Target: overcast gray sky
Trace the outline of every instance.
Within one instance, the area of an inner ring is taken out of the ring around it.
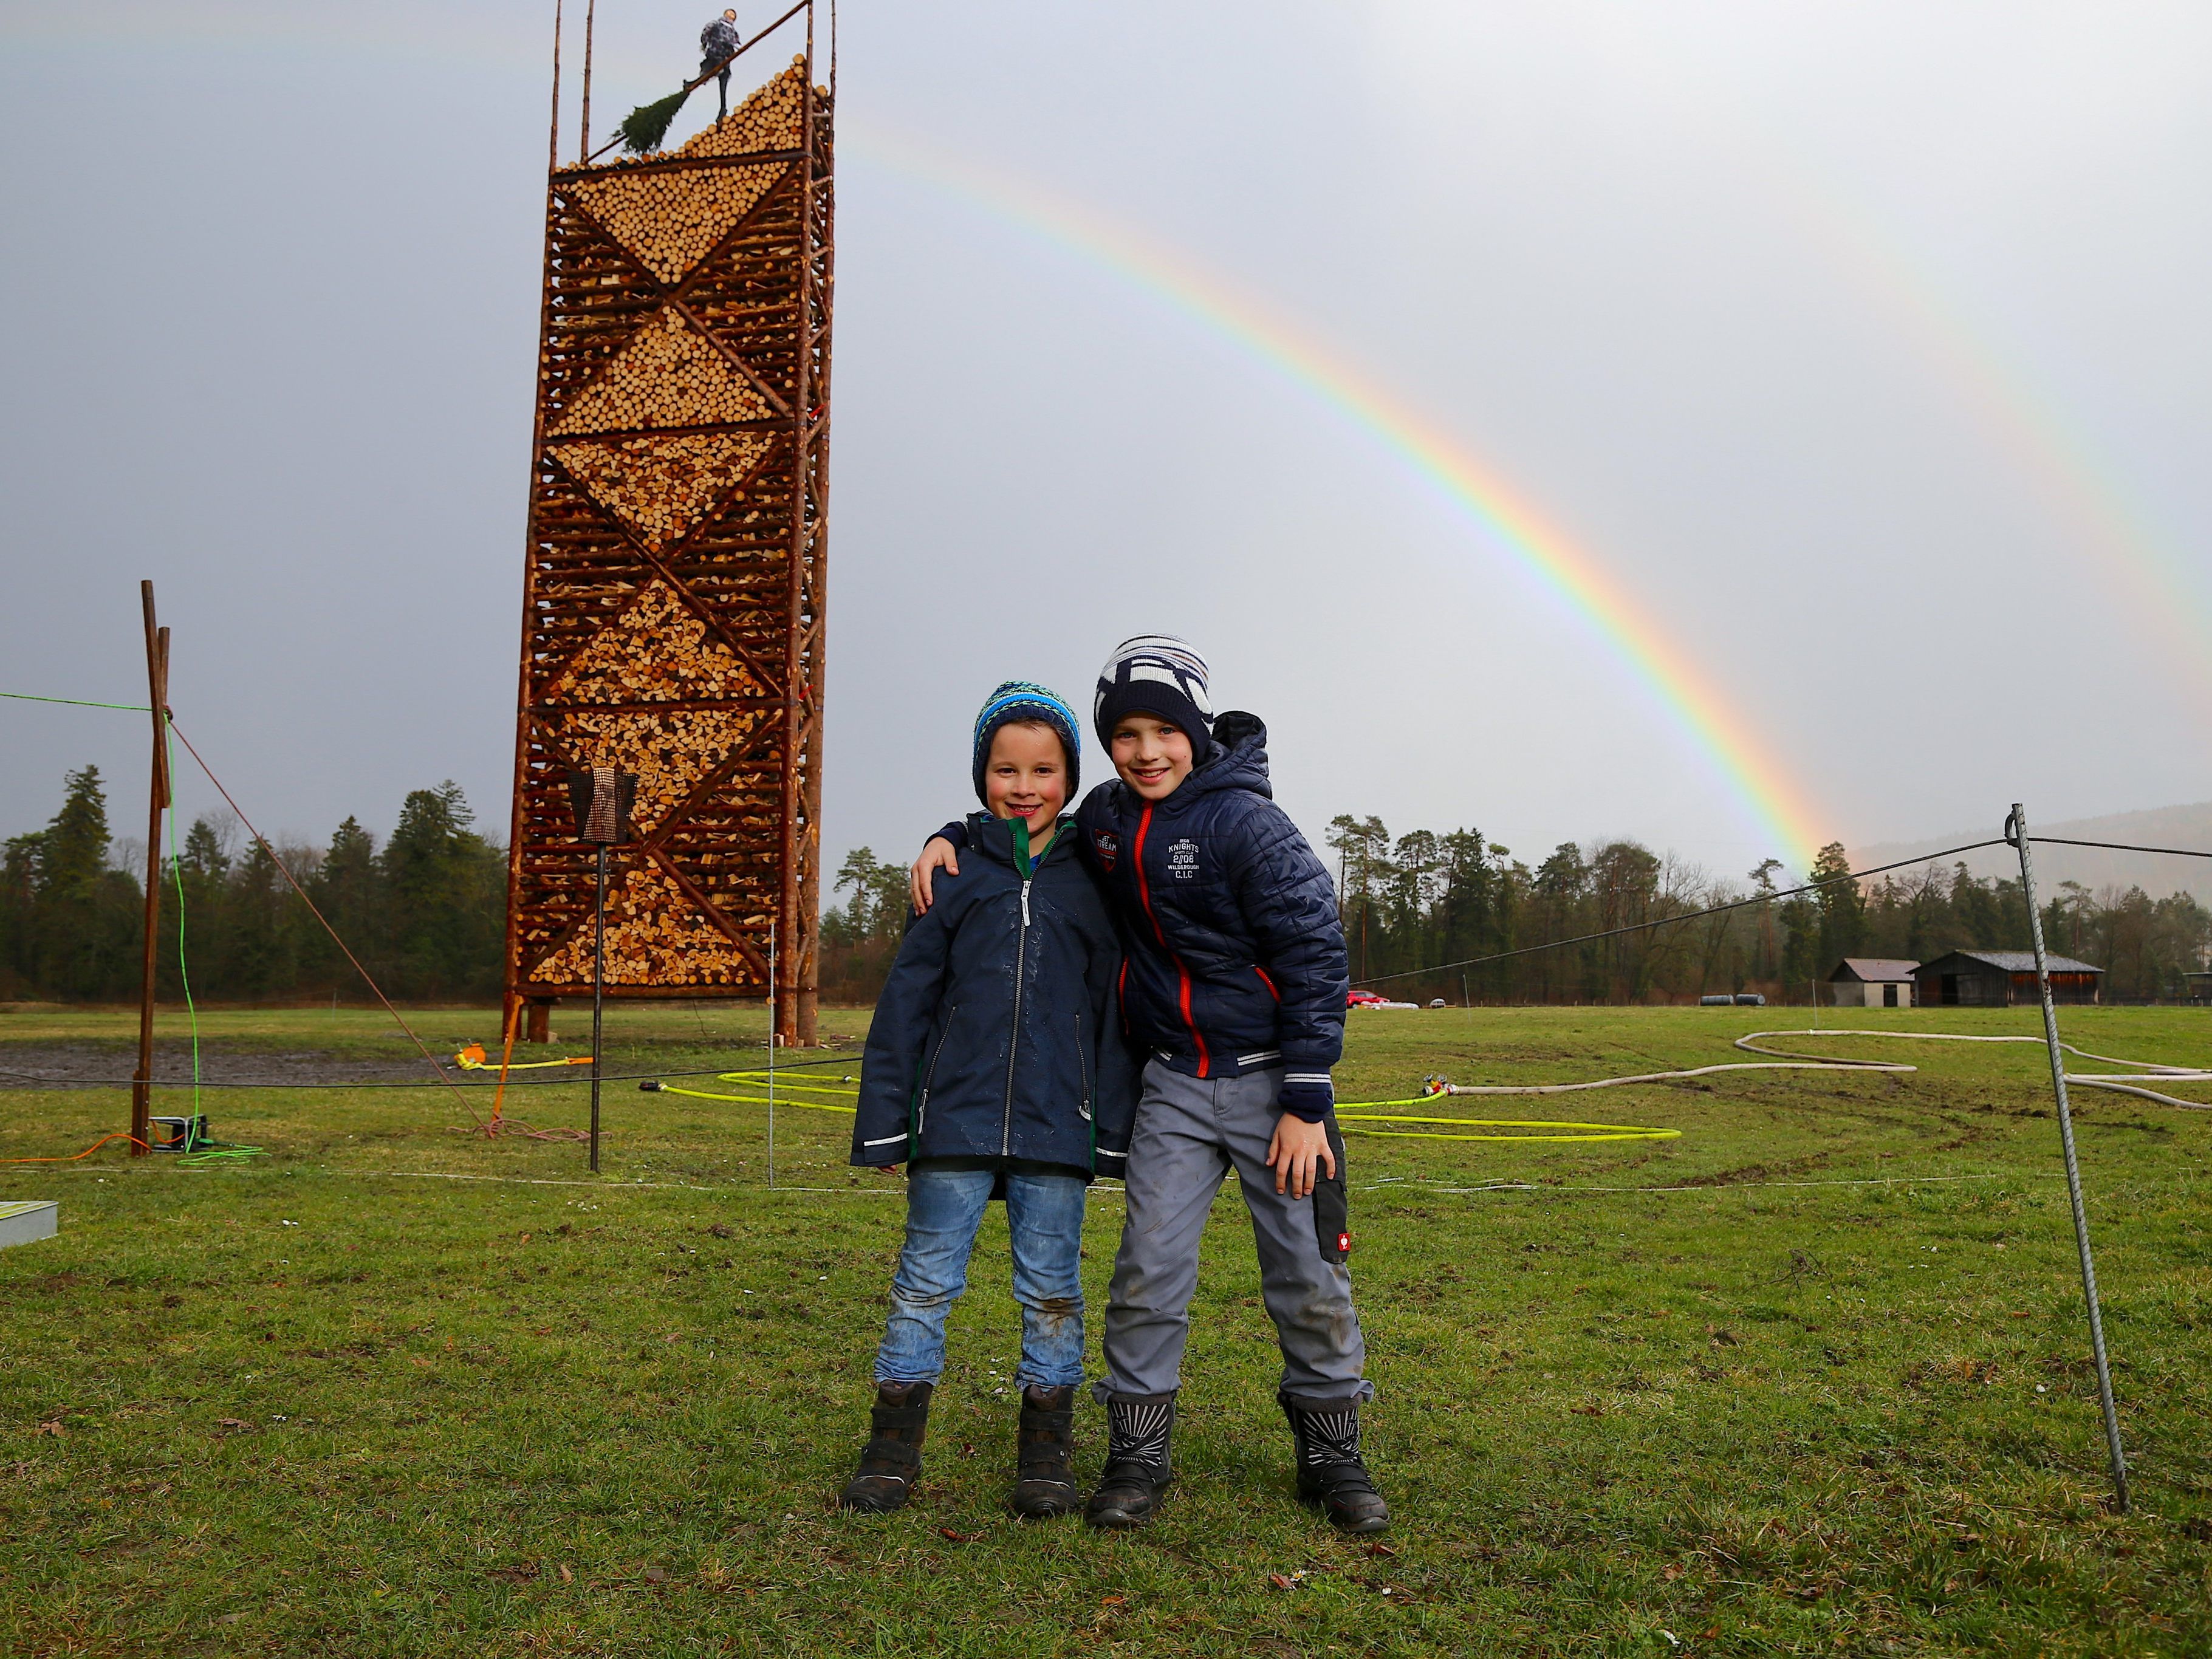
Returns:
[[[1994,824],[2016,797],[2047,820],[2212,798],[2212,9],[2200,4],[1395,0],[848,4],[843,9],[826,848],[901,852],[967,799],[966,727],[996,680],[1040,678],[1082,702],[1104,651],[1128,632],[1182,631],[1213,659],[1218,700],[1269,720],[1279,796],[1316,839],[1334,812],[1378,813],[1394,830],[1473,825],[1532,858],[1561,840],[1621,833],[1736,872],[1799,829],[1858,844]],[[551,3],[411,0],[369,4],[0,3],[0,362],[1,690],[132,702],[143,690],[135,581],[152,575],[175,634],[177,714],[264,829],[319,841],[349,811],[381,832],[407,788],[456,777],[493,830],[505,829],[542,221]],[[125,833],[141,821],[143,726],[125,716],[0,702],[0,834],[44,822],[70,765],[100,762]],[[599,129],[690,71],[709,5],[600,0],[594,112]],[[1534,553],[1485,515],[1509,501],[1549,528]]]

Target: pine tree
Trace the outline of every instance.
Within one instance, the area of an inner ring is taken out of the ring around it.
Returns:
[[[459,785],[449,780],[436,788],[410,793],[379,863],[388,888],[392,919],[395,994],[425,998],[489,993],[498,988],[500,942],[503,933],[504,864],[497,849],[472,831],[473,815]]]
[[[125,995],[135,981],[131,958],[131,915],[142,891],[134,878],[108,866],[110,841],[104,792],[96,765],[66,775],[63,806],[38,840],[31,878],[31,957],[36,977],[61,998],[92,1000]]]
[[[1812,881],[1820,884],[1816,896],[1821,917],[1816,971],[1826,975],[1841,958],[1858,953],[1865,928],[1866,899],[1857,882],[1848,878],[1851,866],[1845,849],[1840,842],[1831,842],[1820,850],[1812,866]]]
[[[317,904],[337,935],[371,972],[380,974],[389,956],[386,927],[386,913],[374,836],[349,814],[334,834],[311,886]],[[368,994],[352,966],[320,927],[313,929],[305,958],[318,978],[326,980],[332,989],[356,996]]]

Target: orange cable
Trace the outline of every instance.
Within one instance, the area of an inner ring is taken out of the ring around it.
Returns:
[[[486,1132],[488,1136],[496,1132],[501,1120],[504,1091],[507,1085],[512,1052],[516,1038],[516,1030],[522,1012],[522,999],[516,997],[510,1010],[503,1048],[500,1079],[491,1111],[490,1124]]]
[[[118,1139],[128,1140],[145,1150],[150,1151],[143,1142],[125,1132],[116,1132],[104,1136],[80,1153],[62,1157],[27,1157],[0,1158],[0,1164],[40,1163],[78,1161],[89,1156],[108,1142]]]

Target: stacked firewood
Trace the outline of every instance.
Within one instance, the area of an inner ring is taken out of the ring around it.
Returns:
[[[791,66],[751,94],[729,115],[696,135],[673,153],[686,157],[732,155],[799,149],[806,79],[804,57],[794,57]]]
[[[630,870],[618,890],[609,894],[605,939],[605,979],[610,985],[739,984],[757,977],[735,945],[687,899],[666,875],[656,868]],[[593,932],[588,924],[576,929],[562,946],[543,959],[530,973],[531,981],[549,985],[589,983],[592,975]]]
[[[639,834],[648,834],[767,717],[758,711],[679,709],[650,714],[571,712],[557,723],[562,745],[583,764],[610,764],[638,775],[633,823]]]
[[[582,488],[621,519],[656,553],[682,539],[715,501],[744,481],[771,444],[770,437],[759,432],[672,434],[626,439],[615,443],[580,442],[556,445],[550,452]]]
[[[647,322],[566,411],[554,431],[562,436],[592,432],[738,422],[766,418],[770,408],[740,373],[670,306]]]
[[[708,624],[684,602],[668,582],[656,576],[644,586],[617,620],[604,628],[544,690],[548,702],[584,705],[680,700],[720,700],[762,696],[763,690],[738,656],[708,631]]]
[[[746,215],[792,164],[784,161],[758,165],[623,174],[586,180],[572,187],[575,198],[661,282],[678,283]]]

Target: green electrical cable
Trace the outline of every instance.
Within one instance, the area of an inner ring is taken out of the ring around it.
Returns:
[[[124,705],[93,701],[44,696],[27,694],[0,693],[0,698],[73,706],[92,707],[137,713],[151,712],[146,706]]]
[[[228,1166],[246,1163],[265,1152],[262,1146],[199,1139],[203,1066],[196,1004],[190,985],[186,953],[185,890],[181,874],[181,859],[177,842],[175,808],[173,802],[167,811],[167,831],[171,851],[171,872],[178,901],[178,956],[180,981],[186,1002],[191,1037],[193,1091],[191,1112],[187,1118],[180,1167],[196,1169]],[[171,778],[174,776],[173,748],[169,723],[165,715],[162,728]]]
[[[246,1163],[264,1153],[264,1149],[259,1146],[210,1140],[203,1144],[203,1150],[185,1157],[180,1162],[181,1168],[197,1169],[228,1166]]]
[[[177,842],[177,812],[173,800],[166,810],[171,855],[170,866],[178,899],[178,956],[180,981],[187,1006],[191,1042],[193,1089],[191,1111],[187,1119],[183,1152],[188,1155],[194,1151],[201,1113],[200,1087],[202,1066],[196,1006],[190,986],[186,959],[185,890],[181,872],[181,859]],[[173,782],[175,772],[170,722],[165,714],[161,723],[168,775]]]

